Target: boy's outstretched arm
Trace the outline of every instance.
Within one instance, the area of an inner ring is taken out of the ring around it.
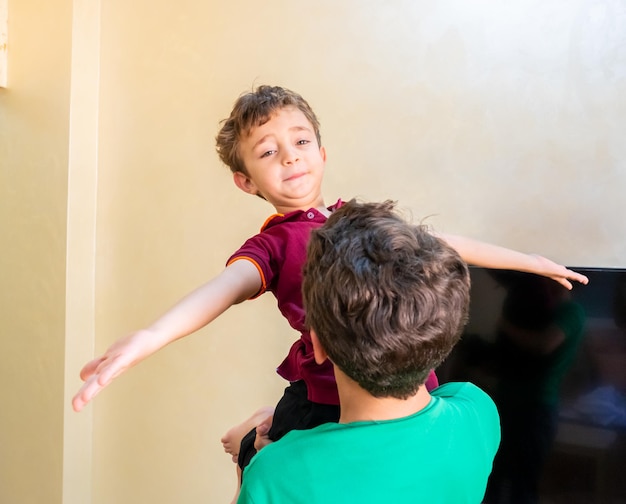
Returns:
[[[495,245],[456,235],[438,234],[438,236],[454,248],[467,263],[472,265],[496,269],[506,269],[529,272],[548,277],[560,283],[568,289],[572,288],[571,281],[576,281],[584,284],[588,284],[588,278],[580,273],[575,272],[544,257],[533,254],[527,254]]]
[[[116,377],[166,345],[205,326],[233,305],[249,298],[259,291],[261,284],[260,274],[253,264],[244,259],[231,264],[220,274],[188,295],[147,328],[139,330],[119,339],[109,347],[103,355],[88,362],[81,370],[80,377],[85,382],[72,400],[73,410],[79,411]]]

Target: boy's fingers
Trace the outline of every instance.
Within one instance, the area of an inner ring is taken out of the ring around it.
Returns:
[[[268,434],[270,427],[271,426],[265,423],[261,423],[256,427],[256,431],[258,435],[264,436]]]
[[[575,272],[571,271],[572,275],[570,278],[579,282],[586,285],[589,282],[588,277],[582,274]]]
[[[565,275],[556,280],[570,290],[573,288],[571,281],[575,281],[584,285],[588,284],[588,278],[584,275],[573,271],[568,269]]]
[[[97,380],[98,384],[103,387],[107,386],[110,382],[118,376],[128,367],[122,361],[119,355],[115,357],[110,358],[102,362],[101,363],[96,370]]]
[[[85,382],[74,397],[72,401],[72,405],[75,411],[80,411],[88,403],[117,376],[123,371],[117,359],[108,360],[104,358],[100,358],[88,363],[81,372],[81,377]]]
[[[556,280],[562,285],[569,290],[571,290],[573,287],[570,281],[569,281],[565,278],[557,278]]]
[[[88,379],[86,381],[74,397],[72,401],[72,406],[74,410],[78,412],[82,410],[86,404],[90,402],[99,392],[103,387],[98,384],[97,376],[93,375]]]
[[[114,357],[104,356],[93,360],[86,364],[80,372],[80,376],[85,382],[79,390],[72,400],[72,406],[75,411],[81,411],[96,395],[129,367],[120,354]]]
[[[94,359],[85,364],[81,370],[79,374],[80,378],[85,381],[96,372],[98,367],[104,359],[104,357],[99,357],[101,358]]]
[[[75,412],[80,412],[82,409],[84,405],[84,404],[78,397],[74,397],[72,401],[72,407]]]

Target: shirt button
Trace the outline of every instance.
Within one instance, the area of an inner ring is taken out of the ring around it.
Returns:
[[[310,219],[312,219],[316,216],[315,215],[314,213],[310,211],[310,212],[307,213],[307,217]]]

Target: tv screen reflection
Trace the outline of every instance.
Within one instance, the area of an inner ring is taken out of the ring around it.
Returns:
[[[576,285],[569,291],[553,280],[530,274],[473,267],[470,318],[461,341],[437,371],[440,381],[471,381],[490,394],[497,406],[501,417],[502,439],[484,501],[488,504],[509,503],[577,504],[582,503],[614,504],[626,502],[626,479],[622,475],[626,462],[626,269],[572,268],[587,275],[590,280],[588,286]]]

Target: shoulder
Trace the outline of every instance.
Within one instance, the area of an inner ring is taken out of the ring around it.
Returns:
[[[457,411],[461,411],[470,416],[480,416],[483,422],[487,417],[497,422],[499,417],[495,403],[488,394],[474,384],[467,382],[450,382],[442,385],[431,392],[432,397],[443,402],[444,405],[453,406]]]
[[[485,396],[489,397],[484,391],[472,383],[468,382],[449,382],[443,384],[436,388],[430,394],[435,397],[439,397],[448,399],[451,398],[479,398]]]
[[[432,391],[431,395],[438,401],[439,412],[438,419],[445,418],[449,425],[454,425],[456,433],[471,441],[475,448],[485,454],[487,459],[492,459],[500,442],[501,431],[499,414],[496,405],[489,395],[472,383],[464,382],[445,384]]]
[[[285,225],[286,222],[281,215],[277,214],[268,219],[263,225],[260,231],[245,240],[245,241],[233,255],[232,257],[252,254],[256,258],[268,255],[272,256],[285,247],[285,243],[290,239],[290,227]]]

